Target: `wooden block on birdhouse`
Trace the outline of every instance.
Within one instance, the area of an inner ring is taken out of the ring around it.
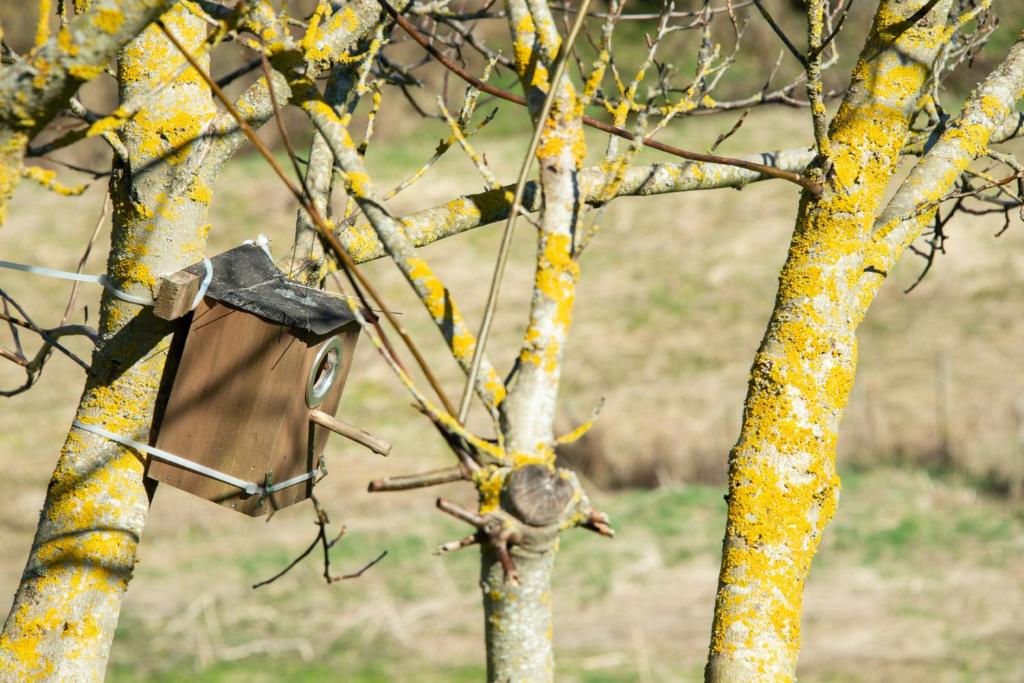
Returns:
[[[163,278],[160,282],[154,302],[154,315],[165,320],[174,320],[183,316],[189,312],[201,285],[202,276],[187,270],[182,270]]]
[[[287,281],[261,247],[244,245],[213,258],[213,278],[205,297],[193,313],[165,408],[159,422],[156,447],[201,466],[188,467],[152,457],[147,476],[252,516],[262,515],[310,497],[313,482],[310,477],[267,495],[252,495],[201,470],[205,468],[244,482],[277,485],[316,471],[330,431],[310,418],[314,410],[334,416],[352,362],[359,326],[343,299]],[[203,264],[197,264],[195,272],[202,272]]]

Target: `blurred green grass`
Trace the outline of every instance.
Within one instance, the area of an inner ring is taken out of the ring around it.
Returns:
[[[336,548],[331,561],[337,572],[354,568],[385,547],[389,556],[361,580],[329,587],[318,580],[319,558],[312,557],[273,587],[272,592],[240,593],[237,598],[274,607],[276,617],[263,623],[233,618],[231,599],[195,614],[186,631],[172,624],[177,642],[154,649],[162,627],[127,609],[119,630],[109,680],[115,683],[143,681],[197,681],[201,682],[346,680],[361,683],[384,681],[470,681],[482,678],[482,653],[475,642],[481,617],[469,606],[439,610],[430,627],[448,631],[461,625],[463,647],[433,654],[426,663],[388,629],[356,624],[321,643],[315,629],[303,627],[303,612],[330,610],[320,599],[342,600],[340,611],[391,609],[378,603],[381,595],[406,614],[438,600],[436,575],[424,569],[425,563],[441,563],[455,585],[471,594],[476,566],[470,552],[442,559],[428,556],[435,541],[457,535],[459,527],[439,518],[417,524],[416,533],[353,530]],[[842,512],[828,532],[812,576],[811,606],[823,591],[841,591],[851,566],[869,574],[871,592],[882,592],[874,624],[880,629],[949,620],[955,600],[934,601],[949,589],[954,568],[980,575],[1003,572],[1007,575],[970,598],[970,609],[955,616],[968,622],[942,635],[950,647],[964,639],[991,655],[982,662],[964,662],[957,673],[940,661],[928,668],[908,655],[894,680],[986,681],[1014,681],[1022,661],[997,638],[988,639],[989,611],[1021,605],[1020,589],[1013,582],[1024,547],[1024,515],[999,499],[980,495],[954,478],[934,478],[916,469],[882,468],[845,476]],[[725,507],[720,486],[690,485],[647,491],[627,491],[602,499],[620,535],[609,543],[579,532],[564,536],[554,586],[560,622],[573,613],[608,603],[625,620],[646,606],[622,602],[621,592],[656,593],[668,601],[688,588],[681,582],[699,565],[711,579],[721,542]],[[610,625],[603,619],[570,619],[570,630],[589,629],[600,648],[577,647],[559,650],[558,679],[586,683],[596,681],[691,680],[701,665],[695,654],[649,660],[647,673],[636,644],[601,635]],[[228,562],[230,575],[246,583],[272,575],[290,560],[292,553],[281,547],[262,547],[240,553]],[[812,661],[801,678],[810,681],[883,681],[873,667],[846,670],[851,661]],[[180,571],[214,575],[218,569],[209,563],[182,556]],[[217,661],[217,657],[233,657],[252,644],[293,649],[271,654],[255,651],[237,661]],[[202,655],[186,645],[193,639],[207,640],[209,663],[201,665]],[[687,630],[704,631],[711,613],[707,613]],[[313,594],[311,604],[296,604],[298,594]],[[806,647],[813,648],[824,636],[811,634]],[[147,583],[159,578],[141,565]],[[822,618],[821,608],[809,612],[811,622]],[[656,649],[666,634],[657,634],[651,649]],[[647,615],[657,623],[672,615]],[[916,582],[916,589],[906,592],[907,581]],[[866,598],[851,595],[842,602]]]

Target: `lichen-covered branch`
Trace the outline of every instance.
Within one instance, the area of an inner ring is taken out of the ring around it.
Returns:
[[[298,212],[295,240],[288,270],[292,277],[315,287],[323,280],[326,268],[325,252],[319,231],[308,212],[300,208]],[[310,194],[310,199],[320,216],[329,219],[334,175],[334,155],[329,145],[320,133],[315,131],[310,144],[305,180],[305,188]],[[325,103],[336,108],[344,103],[354,83],[351,70],[347,65],[335,68],[328,81],[323,98]]]
[[[852,76],[852,84],[829,130],[831,168],[822,197],[803,196],[788,256],[780,277],[775,307],[752,368],[739,440],[730,454],[728,516],[706,677],[710,683],[793,681],[800,641],[800,619],[804,584],[823,531],[838,505],[839,485],[834,456],[839,423],[852,387],[856,360],[855,319],[850,303],[860,281],[865,253],[872,248],[871,229],[909,130],[910,120],[944,39],[951,0],[883,0]]]
[[[426,262],[416,252],[412,243],[406,236],[402,227],[386,208],[375,190],[345,123],[333,109],[321,99],[311,96],[301,102],[301,106],[330,147],[341,170],[347,191],[356,201],[374,229],[380,242],[392,258],[424,304],[441,333],[453,356],[465,372],[469,371],[476,342],[475,337],[453,301],[447,289]],[[505,384],[490,362],[484,359],[476,381],[476,392],[491,411],[495,410],[505,398]]]
[[[696,162],[661,162],[627,168],[614,197],[636,196],[643,197],[672,193],[734,187],[741,188],[745,185],[774,179],[773,177],[738,167]],[[412,213],[399,218],[414,246],[424,246],[507,218],[511,205],[510,195],[514,188],[508,185],[495,189],[462,196],[434,207]],[[355,261],[361,263],[383,257],[386,253],[368,222],[359,222],[339,232],[339,238]],[[816,156],[814,150],[808,148],[794,148],[747,155],[740,158],[770,165],[783,170],[804,173]],[[607,171],[599,166],[582,169],[577,176],[583,202],[592,203],[603,200],[607,177]],[[1024,113],[1014,111],[992,135],[991,142],[1001,142],[1024,135]],[[524,210],[534,212],[541,210],[542,198],[539,182],[530,180],[526,186],[522,203]]]
[[[732,187],[741,188],[746,184],[771,180],[769,176],[737,167],[695,162],[664,162],[628,168],[614,196],[651,196],[670,193]],[[406,215],[400,219],[410,240],[417,246],[423,246],[507,218],[511,205],[512,186],[507,185],[496,189],[462,196],[437,206]],[[361,222],[339,233],[339,238],[357,263],[381,258],[385,253],[370,224]],[[743,157],[783,169],[802,172],[816,156],[811,149],[799,148],[760,153]],[[607,171],[599,166],[582,169],[577,176],[582,202],[592,203],[606,200]],[[539,181],[529,181],[525,188],[522,204],[524,210],[534,212],[542,209],[542,195]]]
[[[102,681],[123,598],[130,581],[149,503],[139,453],[74,428],[68,435],[49,486],[28,561],[0,640],[0,667],[6,680]],[[110,189],[115,204],[108,273],[118,288],[135,294],[152,294],[158,277],[191,265],[203,255],[211,190],[202,177],[209,141],[201,133],[216,114],[208,89],[190,68],[159,93],[146,111],[126,124],[121,134],[130,157],[117,162]],[[151,425],[169,341],[170,325],[154,316],[151,310],[104,295],[101,305],[98,343],[75,419],[144,441]],[[154,26],[124,48],[118,60],[122,102],[150,89],[180,69],[182,58]],[[205,39],[205,23],[189,13],[175,9],[165,17],[166,25],[192,50]]]
[[[321,3],[304,37],[299,41],[294,40],[283,20],[268,0],[258,0],[249,10],[244,26],[258,36],[273,66],[269,87],[266,78],[260,78],[243,93],[235,104],[250,126],[256,129],[271,119],[274,113],[271,97],[271,87],[278,102],[287,103],[291,96],[291,85],[287,76],[298,65],[303,65],[303,75],[312,81],[326,72],[380,26],[385,15],[376,0],[353,0],[343,5],[332,3]],[[229,113],[223,111],[212,127],[222,139],[216,154],[218,158],[227,158],[244,142],[245,136]],[[401,0],[396,4],[403,9],[409,0]]]
[[[1024,32],[1001,63],[969,97],[955,121],[946,129],[925,156],[921,158],[879,215],[874,224],[872,235],[879,248],[866,254],[854,310],[863,315],[881,284],[906,249],[934,219],[939,203],[953,188],[956,181],[971,162],[986,152],[995,135],[1018,122],[1020,114],[1013,108],[1024,95]]]
[[[555,407],[561,370],[561,358],[571,322],[576,282],[579,276],[579,267],[573,255],[573,236],[582,206],[579,200],[577,178],[586,150],[580,109],[573,85],[565,80],[554,95],[549,118],[534,123],[543,128],[537,155],[544,201],[537,247],[537,262],[529,322],[502,414],[509,452],[543,457],[552,446]],[[547,3],[510,0],[507,4],[517,68],[532,112],[540,108],[548,88],[548,68],[559,51],[561,42]]]
[[[829,154],[829,144],[827,132],[827,124],[822,77],[822,60],[826,7],[826,0],[810,0],[807,10],[808,44],[808,55],[803,59],[807,77],[807,93],[812,119],[812,126],[818,154],[826,164]]]
[[[583,206],[578,188],[578,176],[586,150],[582,122],[582,106],[570,81],[551,83],[551,71],[562,44],[545,0],[506,0],[515,64],[535,126],[541,130],[536,152],[544,207],[539,221],[535,277],[528,324],[505,401],[500,405],[501,425],[512,468],[489,468],[475,475],[482,513],[497,515],[500,532],[482,546],[481,565],[489,681],[554,681],[552,614],[550,584],[557,546],[558,530],[579,524],[570,502],[584,497],[580,488],[569,483],[570,474],[555,468],[553,427],[564,347],[570,327],[579,268],[573,253],[573,237]],[[521,487],[531,491],[530,499],[540,504],[533,512],[516,507],[517,482],[534,481]],[[564,517],[573,519],[546,535],[539,530]]]
[[[93,0],[86,11],[61,28],[57,34],[36,47],[22,59],[0,70],[0,225],[5,221],[6,206],[19,179],[22,163],[28,142],[62,110],[81,84],[98,76],[121,48],[138,35],[158,16],[175,4],[177,0]]]

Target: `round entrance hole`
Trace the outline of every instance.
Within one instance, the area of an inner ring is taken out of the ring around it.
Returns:
[[[321,346],[314,359],[307,382],[306,403],[311,409],[319,406],[324,400],[338,378],[343,354],[343,348],[339,337],[333,337]]]

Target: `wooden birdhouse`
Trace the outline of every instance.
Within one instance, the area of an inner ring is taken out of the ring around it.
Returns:
[[[147,476],[251,516],[262,515],[308,498],[323,467],[322,455],[331,430],[386,455],[390,445],[334,417],[351,365],[359,328],[352,311],[341,298],[288,281],[262,247],[248,243],[212,258],[212,276],[204,296],[183,324],[184,343],[177,337],[173,346],[180,349],[180,359],[158,427]],[[157,297],[156,315],[174,318],[174,300],[192,300],[207,267],[202,262],[171,278]],[[372,312],[364,311],[363,316],[373,320]]]

